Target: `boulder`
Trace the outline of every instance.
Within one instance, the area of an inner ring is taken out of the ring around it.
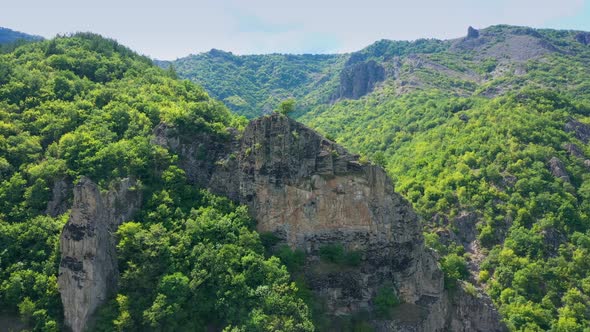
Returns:
[[[588,143],[590,140],[590,125],[585,124],[573,119],[571,119],[565,124],[564,129],[565,131],[573,133],[575,137],[579,139],[585,143]]]
[[[575,144],[571,143],[567,143],[563,145],[563,147],[571,156],[579,158],[583,158],[584,156],[584,154],[580,147]]]

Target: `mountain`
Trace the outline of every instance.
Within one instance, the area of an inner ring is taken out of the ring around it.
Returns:
[[[15,42],[20,40],[31,41],[35,41],[42,40],[44,37],[33,35],[28,34],[21,32],[16,31],[6,28],[0,27],[0,44],[6,44]]]
[[[324,82],[334,72],[341,68],[345,57],[341,55],[296,55],[280,54],[236,56],[229,52],[213,49],[208,52],[183,58],[173,61],[157,61],[158,65],[166,69],[172,65],[182,78],[187,78],[201,85],[216,98],[223,101],[231,109],[239,114],[252,118],[271,112],[283,100],[291,97],[306,98]],[[325,88],[324,94],[331,92]]]
[[[230,76],[227,80],[261,77],[274,70],[271,57],[282,59],[276,70],[306,73],[301,84],[292,88],[292,93],[277,98],[280,87],[266,90],[263,81],[251,85],[253,90],[231,89],[219,90],[235,99],[254,92],[263,93],[241,108],[228,104],[235,111],[251,116],[276,108],[281,98],[294,97],[298,103],[293,117],[366,159],[366,155],[386,169],[396,188],[412,205],[423,221],[425,242],[441,256],[440,263],[447,274],[484,290],[492,299],[510,330],[518,331],[533,330],[573,331],[590,328],[590,268],[585,259],[590,253],[590,209],[588,192],[590,163],[590,32],[526,28],[501,25],[479,30],[470,27],[466,36],[451,40],[379,41],[358,52],[331,56],[333,62],[312,72],[306,71],[309,66],[287,61],[288,55],[231,56],[233,67],[226,71],[228,59],[216,59],[220,64],[215,66],[207,53],[171,62],[179,76],[199,82],[214,95],[221,82],[213,77]],[[269,65],[260,73],[239,64],[248,57]],[[264,109],[259,103],[272,97],[277,101]],[[212,70],[187,73],[193,68],[208,67]]]
[[[158,65],[165,68],[172,66],[180,76],[201,84],[209,93],[221,100],[237,113],[252,117],[267,113],[277,107],[281,100],[292,97],[298,100],[300,114],[341,99],[357,99],[371,92],[376,88],[382,93],[400,95],[419,90],[439,89],[461,96],[478,95],[492,97],[503,93],[530,80],[539,84],[551,84],[545,79],[556,75],[545,73],[545,77],[539,77],[545,69],[539,66],[553,67],[540,59],[564,60],[577,56],[578,65],[583,65],[590,36],[588,32],[578,31],[566,31],[499,25],[480,30],[471,28],[468,37],[449,40],[421,39],[412,42],[381,40],[360,51],[348,54],[318,55],[297,55],[281,54],[236,56],[231,53],[213,49],[208,52],[171,61],[159,61]],[[580,90],[585,91],[586,83],[579,77]],[[533,70],[539,76],[525,75]],[[538,68],[526,68],[534,63]]]
[[[247,122],[192,83],[176,79],[174,71],[163,71],[146,58],[113,41],[91,33],[82,33],[19,46],[0,57],[0,281],[0,320],[7,329],[43,331],[186,331],[296,331],[369,329],[379,331],[502,331],[506,329],[490,299],[473,286],[459,280],[466,274],[466,263],[459,258],[439,266],[436,253],[425,246],[418,218],[411,205],[395,191],[392,182],[384,170],[292,119],[277,113]]]
[[[264,249],[246,209],[187,182],[186,172],[177,167],[177,155],[153,142],[152,130],[161,123],[167,123],[183,133],[201,133],[222,143],[228,138],[228,127],[243,128],[244,120],[235,116],[196,85],[176,80],[144,58],[113,41],[91,34],[75,35],[19,46],[13,52],[0,55],[0,229],[0,317],[3,327],[38,331],[83,330],[183,330],[207,327],[218,331],[227,326],[255,330],[286,323],[302,332],[312,330],[308,309],[289,280],[289,274],[277,258],[264,257]]]

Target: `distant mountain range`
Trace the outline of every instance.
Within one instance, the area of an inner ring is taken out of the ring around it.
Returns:
[[[296,110],[290,116],[323,133],[329,138],[383,166],[394,180],[396,190],[409,200],[424,222],[426,243],[438,252],[446,277],[466,280],[489,294],[511,331],[584,331],[590,328],[590,219],[590,32],[497,25],[480,30],[470,27],[464,37],[448,40],[424,39],[413,41],[380,40],[358,52],[330,55],[296,55],[276,54],[239,56],[216,50],[179,59],[161,66],[173,65],[178,75],[196,82],[236,112],[249,117],[256,117],[271,112],[286,98],[296,98]]]
[[[40,36],[32,35],[2,27],[0,27],[0,44],[6,44],[14,42],[18,40],[25,40],[29,41],[38,40],[43,40],[44,38]]]
[[[273,54],[240,56],[214,49],[208,52],[189,56],[172,61],[155,61],[162,67],[173,65],[180,77],[189,79],[201,85],[215,97],[225,102],[233,110],[250,118],[272,111],[283,99],[293,97],[298,99],[299,115],[321,104],[330,104],[338,100],[359,98],[371,92],[386,89],[400,95],[413,91],[437,88],[463,96],[474,95],[497,95],[510,90],[516,81],[526,78],[528,60],[535,61],[554,55],[561,58],[584,53],[590,43],[590,33],[581,31],[554,30],[502,25],[498,25],[479,30],[470,27],[466,36],[450,40],[422,39],[414,41],[401,41],[381,40],[359,51],[347,54],[309,55]]]
[[[0,296],[0,326],[5,311],[15,324],[27,323],[37,330],[84,329],[85,322],[96,322],[96,331],[135,330],[147,331],[209,329],[309,331],[330,331],[503,331],[496,309],[509,331],[590,331],[590,32],[497,25],[480,30],[470,27],[464,36],[452,40],[379,41],[355,53],[325,55],[235,55],[218,49],[169,62],[144,58],[116,42],[88,32],[24,45],[0,44],[0,244]],[[206,193],[204,187],[247,206],[252,223],[243,208]],[[255,119],[248,125],[216,99],[240,114]],[[281,102],[295,98],[295,110],[289,113]],[[251,233],[255,223],[260,235]]]

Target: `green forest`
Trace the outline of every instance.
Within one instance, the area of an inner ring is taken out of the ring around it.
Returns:
[[[326,331],[325,310],[300,278],[306,255],[285,245],[269,250],[279,242],[272,234],[259,234],[247,208],[190,183],[177,155],[154,142],[154,129],[161,123],[173,125],[183,134],[205,133],[219,142],[229,143],[231,131],[242,132],[250,119],[274,112],[294,118],[360,156],[360,161],[382,166],[393,180],[395,189],[412,204],[419,216],[426,245],[436,251],[448,292],[454,292],[460,279],[472,293],[482,290],[489,295],[510,331],[590,332],[590,46],[578,41],[581,32],[496,26],[482,30],[477,43],[468,37],[451,41],[424,39],[411,42],[381,40],[355,53],[332,55],[297,55],[277,54],[240,56],[217,50],[172,61],[153,61],[110,39],[91,33],[78,33],[46,40],[0,45],[0,320],[16,316],[29,331],[63,331],[64,315],[57,282],[60,263],[60,235],[68,219],[69,210],[52,217],[47,211],[56,185],[61,182],[76,184],[83,176],[92,179],[104,193],[122,178],[133,178],[143,195],[142,210],[118,228],[115,235],[119,278],[117,294],[98,309],[89,331]],[[335,245],[320,248],[321,264],[340,269],[358,266],[363,254]],[[385,316],[400,303],[392,287],[386,286],[373,298],[377,315]],[[354,331],[371,331],[370,326],[352,316]],[[358,98],[347,96],[347,83],[363,92]]]
[[[423,219],[426,243],[442,255],[441,264],[449,277],[467,280],[486,291],[494,301],[511,331],[585,331],[590,329],[590,265],[587,258],[590,253],[590,185],[588,137],[582,133],[590,124],[590,48],[577,40],[580,32],[505,26],[494,26],[481,30],[483,45],[471,43],[469,38],[447,41],[425,39],[412,42],[380,41],[324,69],[324,76],[307,75],[316,89],[302,97],[296,95],[297,109],[293,116],[351,150],[384,167],[395,182],[396,190],[408,199]],[[326,103],[339,83],[339,73],[354,64],[373,60],[382,65],[389,76],[374,90],[357,100],[342,98]],[[217,80],[210,79],[207,71],[194,78],[183,69],[192,62],[189,57],[174,62],[180,76],[190,78],[215,91]],[[539,55],[522,58],[529,50],[518,45],[526,41]],[[192,58],[193,69],[209,61]],[[249,71],[238,70],[240,77],[249,76]],[[472,218],[466,223],[462,221],[466,216]],[[304,84],[294,90],[307,88]]]
[[[368,155],[384,166],[395,179],[396,189],[411,201],[425,221],[427,243],[447,257],[461,256],[468,260],[484,256],[476,280],[484,286],[513,330],[530,330],[581,331],[589,326],[590,266],[586,259],[590,253],[589,191],[590,177],[583,156],[588,155],[587,144],[564,130],[564,124],[573,117],[587,123],[590,118],[590,108],[586,101],[578,103],[552,92],[525,89],[493,100],[478,98],[457,98],[434,92],[408,95],[371,109],[360,103],[342,103],[308,122],[313,126],[322,128],[352,149]],[[461,237],[474,232],[481,248],[467,251],[460,244],[465,241],[449,241],[445,227]],[[568,178],[556,178],[547,164],[554,156],[563,161]],[[457,217],[467,212],[479,215],[480,223],[470,225],[456,224]],[[567,151],[566,144],[576,144],[582,155],[576,156]],[[362,135],[369,128],[370,136]]]
[[[322,98],[327,101],[326,94],[330,92],[328,88],[317,91],[316,77],[323,77],[330,74],[332,68],[336,68],[343,63],[345,56],[335,55],[317,55],[307,54],[299,55],[281,54],[236,56],[229,52],[213,49],[208,52],[179,59],[173,62],[157,61],[158,65],[167,68],[171,66],[175,71],[182,74],[182,78],[189,79],[202,86],[217,99],[223,101],[232,111],[250,118],[256,117],[274,110],[282,100],[294,97],[301,99]],[[330,88],[335,86],[335,81]]]
[[[212,99],[199,87],[190,82],[176,80],[175,74],[155,67],[149,59],[138,55],[114,41],[92,34],[76,35],[23,45],[0,56],[0,244],[0,311],[19,315],[33,331],[59,331],[63,329],[63,313],[57,285],[59,259],[59,235],[68,217],[67,213],[53,218],[44,214],[53,184],[63,179],[77,181],[81,175],[88,176],[106,190],[114,179],[132,177],[138,180],[144,193],[144,208],[134,221],[123,224],[117,232],[120,285],[116,298],[100,309],[93,329],[97,331],[166,331],[214,329],[232,331],[313,331],[307,306],[296,296],[297,290],[286,269],[277,258],[265,258],[264,249],[245,208],[187,184],[184,172],[176,166],[177,156],[150,141],[152,129],[161,122],[176,124],[181,130],[207,132],[222,139],[227,135],[227,127],[242,128],[245,120],[230,113],[224,105]]]

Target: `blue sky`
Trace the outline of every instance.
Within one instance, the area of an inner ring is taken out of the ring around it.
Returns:
[[[47,37],[70,32],[91,31],[113,38],[141,53],[159,59],[172,59],[217,48],[240,54],[279,53],[320,53],[347,52],[360,49],[379,39],[413,40],[419,38],[455,38],[464,36],[469,25],[480,28],[495,24],[508,24],[538,27],[584,30],[590,31],[590,0],[404,0],[357,0],[353,1],[337,0],[219,0],[215,1],[189,0],[93,0],[0,0],[0,26]]]

